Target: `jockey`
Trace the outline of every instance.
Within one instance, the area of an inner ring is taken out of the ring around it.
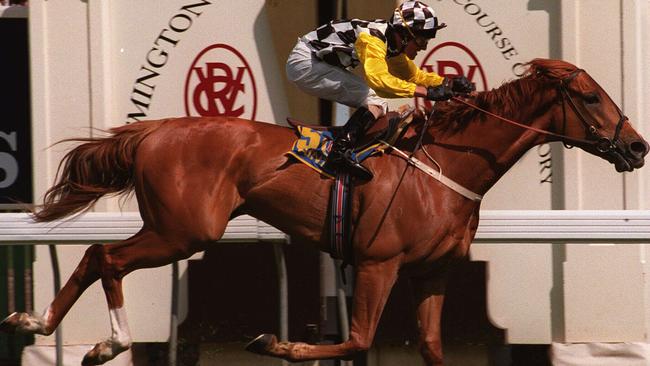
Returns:
[[[357,19],[332,21],[301,37],[288,57],[286,68],[288,78],[306,93],[343,104],[357,109],[344,126],[342,135],[337,137],[328,158],[328,163],[344,163],[351,168],[354,175],[364,179],[372,179],[372,173],[352,157],[351,152],[356,140],[380,117],[386,114],[388,106],[385,98],[404,98],[423,97],[433,101],[448,100],[455,93],[469,93],[475,89],[465,76],[446,78],[432,72],[428,73],[418,68],[413,61],[419,51],[427,48],[428,40],[434,38],[438,30],[447,26],[439,23],[433,9],[420,1],[406,1],[395,9],[389,21],[382,20],[366,21]],[[360,64],[363,65],[365,81],[349,71]]]

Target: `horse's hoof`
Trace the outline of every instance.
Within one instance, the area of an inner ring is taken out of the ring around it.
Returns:
[[[47,335],[51,333],[46,331],[44,326],[45,322],[42,316],[34,314],[23,313],[14,312],[6,318],[0,323],[0,332],[3,332],[12,334],[16,333],[33,334],[40,334]]]
[[[82,366],[99,365],[103,364],[113,359],[120,353],[124,351],[130,347],[121,347],[116,344],[110,339],[108,339],[95,345],[94,348],[85,355],[82,361]]]
[[[3,320],[0,323],[0,332],[8,333],[11,334],[15,333],[17,327],[19,323],[19,320],[20,314],[16,312],[14,312],[8,316]]]
[[[267,352],[277,343],[277,339],[275,335],[271,334],[261,334],[246,345],[245,350],[253,353],[265,355],[269,353]]]
[[[85,354],[81,364],[83,366],[98,365],[105,363],[108,359],[107,350],[103,343],[99,343],[94,346],[92,350]]]

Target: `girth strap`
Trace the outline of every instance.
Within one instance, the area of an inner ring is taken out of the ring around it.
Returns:
[[[330,255],[336,259],[341,259],[345,262],[351,262],[351,249],[349,244],[350,240],[349,229],[349,208],[350,186],[350,176],[345,172],[339,172],[336,176],[332,189],[330,203]]]

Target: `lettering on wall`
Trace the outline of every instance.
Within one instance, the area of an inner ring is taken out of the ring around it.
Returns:
[[[11,205],[23,203],[31,203],[33,195],[32,190],[32,162],[30,126],[29,120],[17,120],[13,119],[7,124],[10,126],[4,127],[0,131],[0,209],[5,205]]]
[[[7,188],[13,185],[18,178],[19,168],[18,162],[15,155],[18,150],[17,141],[17,135],[15,131],[8,133],[0,131],[0,142],[4,145],[8,147],[9,151],[7,152],[0,152],[0,189]]]
[[[548,144],[544,144],[537,147],[537,153],[540,158],[539,162],[540,170],[540,184],[548,183],[552,183],[552,165],[551,146]]]
[[[146,118],[153,99],[156,86],[157,79],[161,74],[168,62],[172,52],[182,39],[183,34],[191,28],[195,21],[203,12],[205,6],[213,4],[209,0],[202,0],[201,1],[190,3],[183,6],[169,19],[167,26],[160,31],[151,48],[147,53],[145,59],[145,63],[141,66],[130,96],[132,111],[127,114],[126,123],[135,122]]]
[[[526,70],[525,61],[518,59],[519,53],[511,41],[506,35],[503,30],[496,22],[477,2],[470,0],[451,0],[457,5],[462,6],[464,13],[474,18],[475,23],[483,29],[487,37],[500,53],[505,60],[511,62],[511,70],[514,75],[518,77],[522,76]],[[440,2],[445,0],[437,0]]]
[[[475,24],[481,27],[487,39],[510,65],[510,69],[513,75],[517,77],[523,76],[527,69],[526,62],[529,60],[522,60],[518,50],[502,28],[476,0],[438,0],[439,2],[446,1],[451,1],[458,6],[462,7],[463,12],[467,15],[472,17]],[[552,184],[552,163],[551,150],[550,146],[546,144],[539,147],[537,151],[539,159],[540,171],[540,184]],[[472,69],[460,67],[456,69],[463,71],[462,75],[473,81]],[[438,70],[444,73],[446,72],[444,65],[438,62]],[[434,51],[431,51],[424,60],[426,61]],[[424,62],[422,67],[427,67]],[[481,87],[478,83],[476,87]],[[486,86],[483,90],[487,90]]]

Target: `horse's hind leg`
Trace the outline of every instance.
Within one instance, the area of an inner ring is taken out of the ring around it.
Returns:
[[[173,241],[165,239],[153,231],[144,231],[137,236],[123,242],[104,246],[101,258],[101,278],[109,309],[112,330],[111,337],[96,344],[94,348],[85,355],[82,365],[98,365],[112,359],[120,353],[128,349],[131,345],[131,339],[127,321],[122,290],[122,278],[129,273],[137,269],[157,267],[169,264],[177,260],[187,258],[197,251],[205,249],[202,244],[193,243],[189,240],[176,237]]]
[[[335,358],[350,359],[359,352],[367,351],[372,343],[380,317],[393,285],[396,280],[400,261],[396,258],[388,262],[361,264],[357,267],[356,286],[354,291],[352,323],[349,340],[339,344],[331,345],[310,345],[305,343],[283,342],[277,342],[275,335],[263,334],[247,345],[247,350],[260,354],[283,358],[292,362]]]
[[[65,285],[57,295],[43,316],[24,313],[14,313],[0,324],[0,330],[7,332],[37,333],[47,335],[52,333],[78,298],[92,283],[101,278],[104,291],[108,302],[112,331],[110,338],[97,344],[84,358],[83,365],[102,364],[130,347],[131,343],[122,293],[122,277],[136,269],[158,267],[189,256],[195,252],[203,249],[200,244],[192,244],[189,240],[177,237],[171,242],[148,230],[144,230],[134,236],[120,243],[104,245],[95,244],[88,248],[83,258]]]
[[[0,323],[0,330],[9,333],[17,332],[21,333],[49,335],[54,331],[69,310],[83,292],[93,283],[100,278],[101,266],[100,256],[102,251],[102,245],[96,244],[88,248],[79,264],[67,282],[57,295],[43,315],[23,313],[13,313]]]

